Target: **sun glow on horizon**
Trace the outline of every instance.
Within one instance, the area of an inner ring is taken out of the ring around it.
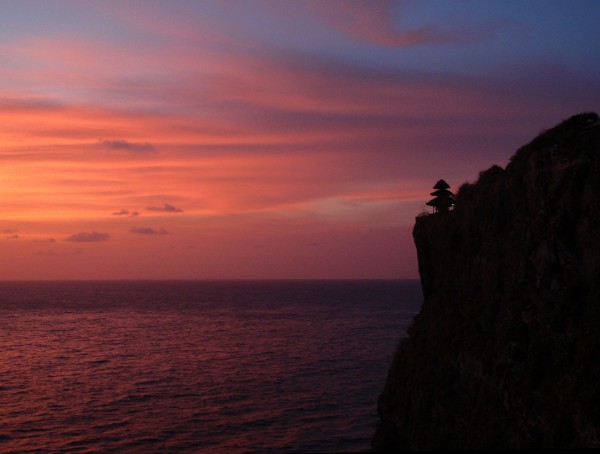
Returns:
[[[473,4],[469,11],[456,10],[456,23],[439,23],[435,3],[397,9],[392,2],[343,2],[326,2],[317,7],[313,2],[187,2],[124,4],[120,2],[82,3],[64,0],[45,4],[18,2],[0,5],[0,279],[57,278],[215,278],[226,277],[295,278],[417,278],[416,259],[410,233],[415,216],[423,209],[431,183],[443,177],[455,188],[492,164],[504,164],[511,154],[542,127],[579,110],[594,110],[600,102],[600,71],[589,71],[589,52],[573,42],[597,43],[590,19],[599,9],[578,18],[579,29],[561,28],[562,37],[572,45],[568,64],[555,56],[556,46],[542,26],[530,25],[538,46],[524,67],[523,52],[505,43],[523,40],[521,28],[496,25],[540,18],[550,25],[553,19],[537,6],[523,12]],[[574,60],[586,62],[587,73],[578,74]],[[430,12],[432,19],[425,26],[418,21]]]

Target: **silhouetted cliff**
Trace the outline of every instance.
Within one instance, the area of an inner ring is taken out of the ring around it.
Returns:
[[[381,420],[372,444],[375,450],[412,449],[585,447],[600,447],[600,120],[595,113],[574,116],[542,134],[517,151],[505,169],[495,166],[481,173],[476,184],[464,184],[457,193],[454,211],[417,217],[414,232],[425,303],[399,347],[378,405]]]

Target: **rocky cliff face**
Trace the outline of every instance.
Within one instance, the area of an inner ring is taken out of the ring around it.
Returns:
[[[505,169],[495,166],[482,173],[475,184],[464,184],[457,193],[454,211],[418,217],[413,231],[425,302],[397,351],[378,405],[380,421],[373,443],[374,450],[410,449],[600,447],[600,121],[596,113],[579,114],[545,132],[517,151]]]

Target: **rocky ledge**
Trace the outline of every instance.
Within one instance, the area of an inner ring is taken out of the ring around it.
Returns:
[[[600,447],[600,119],[594,112],[574,116],[543,133],[517,151],[505,169],[495,166],[481,173],[477,182],[461,186],[455,198],[454,210],[417,217],[413,233],[417,249],[424,302],[405,339],[400,343],[378,404],[380,420],[373,442],[373,450],[429,449],[552,448]]]

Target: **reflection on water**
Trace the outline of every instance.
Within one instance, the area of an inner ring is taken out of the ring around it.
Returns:
[[[30,451],[34,449],[88,451],[132,451],[289,452],[367,450],[376,420],[376,402],[396,345],[421,302],[420,285],[415,281],[321,282],[273,282],[160,282],[0,283],[0,451]]]

